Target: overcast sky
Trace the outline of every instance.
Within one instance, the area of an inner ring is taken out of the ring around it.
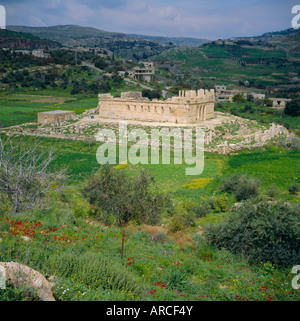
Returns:
[[[87,0],[83,1],[77,0],[0,0],[0,4],[5,6],[7,13],[7,25],[38,26],[37,27],[71,24],[93,27],[104,30],[109,31],[149,35],[191,37],[210,39],[226,38],[238,36],[252,36],[259,35],[265,32],[274,31],[290,28],[293,15],[291,11],[294,5],[300,4],[300,0]]]

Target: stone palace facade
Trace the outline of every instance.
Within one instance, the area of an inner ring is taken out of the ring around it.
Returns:
[[[215,92],[213,89],[209,90],[200,89],[196,91],[192,90],[183,91],[179,91],[179,96],[174,97],[164,100],[153,99],[152,101],[145,97],[142,97],[142,92],[122,92],[120,97],[115,98],[110,94],[98,94],[99,102],[98,106],[100,117],[116,119],[163,122],[186,123],[192,123],[206,120],[214,117]]]

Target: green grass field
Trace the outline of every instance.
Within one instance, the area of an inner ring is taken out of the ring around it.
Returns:
[[[54,110],[74,110],[78,115],[88,109],[95,108],[98,103],[98,99],[95,97],[81,99],[77,97],[75,100],[71,100],[69,96],[52,96],[51,90],[50,92],[40,93],[41,97],[30,94],[8,95],[0,95],[0,123],[2,127],[7,127],[25,123],[28,122],[37,122],[37,114],[40,112]],[[61,98],[65,102],[56,102]],[[46,99],[50,100],[47,103],[42,101]],[[51,102],[52,98],[55,102]]]
[[[69,187],[62,201],[54,198],[52,207],[37,214],[25,213],[16,216],[0,217],[0,261],[16,261],[29,266],[46,275],[55,275],[53,291],[56,300],[63,301],[115,301],[143,301],[147,300],[166,301],[273,301],[299,301],[299,293],[291,288],[292,275],[286,270],[279,269],[268,262],[257,264],[251,264],[241,255],[234,255],[225,249],[217,249],[204,243],[196,228],[221,222],[227,217],[228,211],[220,213],[210,212],[205,217],[197,219],[196,226],[173,233],[164,227],[173,218],[165,217],[163,226],[138,225],[132,221],[126,228],[124,254],[123,260],[120,259],[122,229],[115,226],[104,226],[91,216],[91,224],[85,219],[90,207],[80,194],[79,190],[88,175],[100,168],[95,157],[97,146],[93,145],[89,149],[88,143],[80,141],[75,142],[40,137],[41,148],[46,149],[52,147],[56,149],[58,157],[53,166],[61,168],[68,167]],[[136,165],[120,166],[118,170],[125,171],[129,176],[137,174],[142,167],[149,171],[155,178],[158,188],[169,192],[176,203],[190,204],[218,193],[222,178],[236,172],[241,172],[259,178],[262,183],[262,191],[273,182],[280,188],[281,194],[277,199],[299,201],[299,197],[287,195],[287,185],[298,181],[300,152],[283,150],[269,147],[232,155],[205,154],[205,169],[201,176],[185,176],[185,165]],[[101,267],[92,262],[98,258],[106,258],[110,260],[109,269],[135,278],[135,283],[144,288],[143,292],[133,292],[121,287],[112,287],[108,269],[101,272]],[[89,260],[85,262],[83,269],[70,271],[68,258],[82,257],[83,253],[89,254]],[[7,291],[0,290],[0,300],[25,300],[25,295],[9,287]],[[29,243],[23,241],[23,235],[29,235],[33,240]],[[32,138],[26,137],[27,143],[33,143]],[[101,285],[98,281],[100,276],[105,281]],[[160,241],[155,241],[154,237],[162,237]],[[57,260],[61,258],[61,267]]]
[[[225,102],[220,103],[215,105],[215,110],[226,113],[226,112],[234,114],[239,116],[245,118],[258,121],[258,122],[267,124],[272,123],[277,123],[283,125],[291,131],[299,135],[300,129],[300,116],[292,116],[284,114],[284,112],[270,107],[259,107],[253,102],[249,102],[247,101],[243,103]],[[245,106],[252,106],[250,111],[245,110]]]
[[[86,216],[91,208],[79,191],[88,176],[100,168],[96,160],[97,145],[82,141],[72,141],[49,138],[37,138],[42,149],[54,148],[58,156],[51,169],[66,167],[69,176],[68,187],[62,199],[54,195],[52,206],[38,213],[24,213],[14,216],[0,216],[0,261],[17,261],[37,270],[47,276],[55,275],[53,291],[56,301],[144,301],[148,300],[163,301],[285,301],[299,301],[299,293],[291,287],[292,276],[289,270],[279,269],[268,262],[250,264],[243,255],[235,255],[225,249],[217,249],[205,243],[199,234],[198,228],[222,222],[228,216],[232,198],[225,212],[210,212],[204,217],[196,219],[196,225],[176,232],[171,232],[166,228],[173,218],[164,214],[163,221],[165,225],[157,226],[138,225],[133,221],[126,227],[124,253],[124,258],[120,260],[122,229],[112,225],[105,226],[91,214],[88,221]],[[277,198],[299,203],[299,196],[287,194],[287,186],[299,181],[300,152],[284,150],[270,146],[232,155],[220,155],[206,152],[204,171],[200,176],[185,176],[185,165],[140,165],[116,166],[116,169],[124,171],[130,176],[138,174],[142,167],[150,172],[154,177],[158,188],[169,192],[176,205],[188,205],[221,194],[219,190],[223,178],[235,172],[240,172],[260,179],[262,184],[261,193],[272,184],[276,184],[282,193]],[[143,291],[133,292],[122,286],[116,287],[109,273],[127,274]],[[26,300],[25,294],[9,285],[7,291],[0,290],[0,301]],[[84,252],[88,256],[82,269],[71,271],[69,258],[83,258]],[[109,269],[93,263],[102,258],[110,260]],[[34,142],[33,137],[23,137],[24,141],[30,144]],[[28,243],[21,238],[28,234],[32,240]],[[100,277],[103,283],[99,284]]]
[[[204,198],[211,197],[220,187],[223,177],[228,176],[235,172],[245,173],[250,176],[260,179],[262,192],[270,185],[274,184],[282,191],[281,198],[292,200],[297,200],[297,196],[292,196],[287,193],[287,187],[292,184],[299,182],[300,172],[300,151],[291,151],[272,146],[263,148],[259,148],[243,151],[235,155],[223,155],[212,153],[205,153],[204,164],[204,170],[202,174],[198,176],[187,176],[185,172],[186,168],[191,166],[185,164],[179,165],[172,164],[168,165],[159,164],[155,165],[150,164],[150,159],[148,165],[133,165],[129,163],[123,170],[130,176],[135,175],[143,168],[151,174],[155,179],[157,185],[161,190],[171,192],[177,200],[198,202]],[[50,138],[38,138],[42,148],[47,149],[53,148],[58,156],[52,167],[66,167],[69,178],[69,184],[77,186],[80,186],[85,179],[100,168],[96,158],[97,144],[92,144],[90,147],[88,142],[80,141],[72,141]],[[194,182],[193,181],[200,179],[200,187],[188,185]],[[28,137],[23,139],[29,143],[33,142],[32,138]],[[202,179],[205,183],[201,184]]]

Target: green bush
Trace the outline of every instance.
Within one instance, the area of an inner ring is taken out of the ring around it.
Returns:
[[[196,216],[194,211],[193,210],[195,206],[195,203],[191,202],[183,202],[175,207],[173,210],[173,214],[175,214],[174,219],[173,217],[174,229],[177,225],[179,227],[182,225],[184,227],[196,226]],[[175,221],[180,221],[180,224],[176,224],[178,223]]]
[[[282,202],[262,202],[257,205],[247,202],[242,204],[221,223],[217,225],[208,225],[204,232],[205,239],[211,244],[220,248],[224,248],[235,253],[240,253],[246,256],[252,262],[269,262],[278,266],[287,267],[300,262],[300,211],[298,206]]]
[[[99,254],[91,253],[87,253],[77,256],[71,253],[62,253],[64,254],[50,256],[49,261],[49,265],[52,272],[56,275],[69,278],[74,278],[77,282],[81,282],[94,288],[100,287],[104,289],[121,290],[136,292],[138,289],[137,281],[125,267],[106,257]]]
[[[257,197],[259,195],[260,181],[254,178],[248,178],[247,175],[242,175],[238,173],[234,173],[234,174],[227,178],[225,178],[223,182],[223,186],[221,187],[221,191],[229,193],[233,193],[235,197],[238,201],[245,200],[253,197]]]
[[[268,107],[272,107],[273,102],[269,99],[267,98],[265,98],[264,101],[264,105]]]
[[[235,94],[232,99],[233,102],[241,103],[245,102],[245,97],[244,99],[243,95],[238,93],[239,94]]]
[[[300,190],[299,185],[297,184],[292,184],[288,186],[288,189],[289,193],[294,195],[298,193]]]
[[[192,210],[197,218],[205,217],[209,212],[211,208],[211,207],[209,203],[205,201],[204,201],[198,205],[195,206]]]
[[[285,109],[285,114],[292,116],[300,116],[300,99],[296,99],[287,103]]]
[[[176,215],[176,216],[173,217],[169,225],[169,229],[168,227],[169,232],[173,233],[184,229],[184,226],[182,221],[180,217]]]
[[[280,190],[278,188],[275,184],[271,184],[273,185],[268,186],[266,190],[265,191],[266,195],[270,198],[276,199],[275,198],[280,194]]]
[[[195,227],[196,225],[196,217],[194,213],[195,212],[190,211],[188,212],[187,212],[181,215],[182,221],[184,226],[188,227],[190,226]]]
[[[79,195],[74,191],[72,191],[72,197],[69,202],[73,211],[75,217],[85,217],[90,215],[91,211],[90,205],[86,199],[81,196],[83,195]]]
[[[233,173],[230,177],[224,179],[223,182],[223,186],[221,187],[221,191],[229,193],[233,193],[237,188],[240,183],[241,178],[241,174],[237,173]]]
[[[150,239],[155,242],[163,243],[167,241],[167,237],[165,233],[163,232],[159,232],[154,235],[151,235]]]
[[[220,195],[215,198],[214,205],[213,204],[214,209],[218,212],[225,212],[226,209],[228,205],[229,200],[226,194],[221,194],[223,195]]]

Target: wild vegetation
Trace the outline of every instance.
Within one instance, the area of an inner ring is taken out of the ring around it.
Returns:
[[[245,100],[231,103],[225,102],[218,102],[216,105],[216,110],[229,113],[237,116],[245,118],[259,121],[261,123],[272,123],[272,122],[280,124],[284,126],[291,131],[299,135],[300,125],[300,119],[297,114],[298,106],[296,98],[292,103],[293,110],[290,114],[289,110],[289,103],[284,111],[283,109],[278,110],[264,105],[264,101],[260,100],[253,100],[249,101]]]
[[[12,215],[12,208],[6,196],[2,194],[0,227],[1,261],[15,260],[38,270],[48,277],[55,275],[53,292],[57,300],[257,300],[299,300],[298,292],[291,287],[291,265],[299,248],[297,243],[299,228],[298,192],[291,185],[299,186],[294,171],[299,161],[299,152],[273,148],[259,149],[234,155],[208,155],[203,175],[198,178],[184,176],[184,167],[176,165],[151,165],[99,167],[94,156],[97,146],[88,147],[87,142],[71,142],[45,138],[39,138],[40,148],[54,145],[59,157],[49,166],[49,170],[68,164],[69,179],[66,189],[59,191],[53,190],[50,196],[51,202],[45,209],[29,212],[23,211]],[[10,289],[10,293],[1,290],[1,300],[8,300],[12,297],[30,300],[32,296],[18,296],[18,289]],[[153,203],[152,197],[159,198],[167,192],[170,198],[164,210]],[[152,174],[155,189],[145,190],[140,186],[148,187],[149,181],[141,171],[143,167]],[[246,179],[260,180],[261,186],[254,184],[255,193],[249,193],[248,185],[243,183]],[[248,201],[237,202],[234,190],[243,190]],[[275,184],[281,193],[274,198],[268,188]],[[124,212],[127,223],[124,235],[119,218]],[[245,222],[251,222],[253,235],[247,233]],[[283,175],[278,175],[283,165],[286,169]],[[119,211],[122,201],[127,211]],[[241,172],[248,176],[231,175],[236,172]],[[123,255],[121,260],[122,240],[124,244]],[[112,193],[111,198],[107,198],[105,193]],[[130,187],[131,182],[134,178],[136,182]],[[105,189],[105,182],[111,187]],[[148,194],[150,198],[141,196]]]
[[[95,141],[63,139],[16,135],[9,138],[3,133],[1,137],[0,160],[0,261],[17,261],[39,271],[54,284],[52,290],[57,301],[105,300],[142,301],[300,301],[299,291],[292,287],[292,268],[300,259],[299,192],[299,140],[274,140],[266,146],[236,151],[229,154],[205,153],[204,173],[197,176],[186,176],[186,165],[173,164],[145,165],[117,164],[110,166],[100,166],[95,157],[98,145]],[[235,44],[213,43],[193,48],[170,48],[174,45],[153,44],[145,50],[146,41],[131,40],[127,49],[121,39],[124,35],[74,28],[74,38],[81,37],[86,32],[93,33],[95,37],[81,41],[101,41],[100,36],[110,36],[107,52],[114,47],[116,55],[108,55],[104,58],[92,52],[78,53],[76,66],[74,50],[51,50],[52,61],[47,61],[0,50],[1,85],[0,104],[0,122],[2,127],[24,124],[35,131],[37,112],[56,109],[73,110],[78,114],[97,106],[97,94],[103,92],[119,95],[121,91],[136,90],[136,86],[125,81],[118,75],[118,71],[132,68],[135,63],[118,58],[118,54],[136,61],[161,53],[153,59],[158,66],[155,80],[150,83],[154,91],[144,89],[143,94],[150,98],[161,98],[161,91],[168,84],[170,97],[183,88],[209,88],[221,83],[266,91],[270,95],[273,86],[280,88],[276,95],[293,98],[284,112],[278,112],[268,106],[269,100],[259,101],[252,98],[235,97],[235,102],[216,104],[216,110],[255,120],[264,128],[271,122],[281,123],[292,132],[299,133],[298,88],[292,79],[299,64],[297,51],[291,49],[288,55],[282,44],[268,43],[259,38],[255,43],[244,39]],[[0,300],[37,300],[36,294],[8,284],[6,290],[0,290]],[[52,36],[69,39],[70,25],[56,29]],[[79,64],[88,60],[97,70]],[[230,132],[236,132],[239,124],[231,123]],[[225,133],[221,126],[215,130]]]

